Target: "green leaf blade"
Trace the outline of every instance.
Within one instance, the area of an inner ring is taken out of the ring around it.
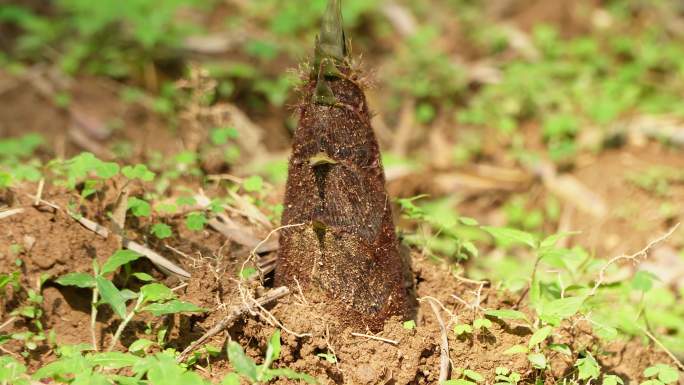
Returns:
[[[126,307],[125,300],[120,291],[116,288],[112,282],[101,276],[96,276],[95,279],[96,279],[97,287],[103,302],[108,304],[121,319],[125,318],[126,314]]]
[[[500,227],[482,226],[481,229],[485,231],[495,238],[498,241],[507,245],[512,244],[523,244],[535,249],[537,248],[539,241],[535,235],[519,230],[511,228]]]
[[[153,303],[144,307],[142,310],[149,312],[155,316],[159,316],[168,314],[183,313],[191,313],[206,312],[207,310],[189,302],[181,301],[176,299],[163,303]]]
[[[112,256],[107,259],[102,268],[101,275],[105,275],[114,272],[121,266],[138,259],[143,256],[130,250],[117,250]]]
[[[97,285],[94,277],[90,275],[83,273],[69,273],[62,276],[55,280],[55,282],[63,286],[73,286],[81,288],[93,288]]]

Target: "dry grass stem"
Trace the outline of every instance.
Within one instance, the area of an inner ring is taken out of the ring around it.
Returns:
[[[366,338],[368,339],[375,340],[388,343],[396,346],[397,345],[399,344],[399,341],[394,340],[377,336],[373,335],[351,332],[350,334],[353,336]]]
[[[440,332],[440,365],[439,384],[447,380],[448,380],[450,372],[450,360],[449,353],[448,336],[446,327],[442,318],[440,314],[440,310],[437,304],[434,300],[428,300],[430,306],[439,324]]]

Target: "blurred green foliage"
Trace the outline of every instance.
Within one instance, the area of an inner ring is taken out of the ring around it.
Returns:
[[[85,0],[58,0],[37,10],[21,5],[7,5],[0,7],[0,22],[15,24],[22,32],[14,42],[13,53],[18,59],[55,62],[65,73],[72,74],[81,71],[121,78],[130,74],[132,69],[149,64],[151,60],[169,57],[172,51],[178,47],[183,37],[197,29],[197,25],[192,25],[177,16],[183,9],[209,3],[197,0],[166,0],[162,1],[132,0],[123,3],[116,0],[89,1]]]
[[[684,47],[682,37],[640,15],[674,13],[675,2],[662,0],[647,3],[630,0],[608,1],[601,10],[609,22],[601,24],[588,17],[581,33],[566,34],[558,25],[539,24],[528,33],[529,48],[516,47],[509,24],[490,15],[488,4],[469,0],[438,0],[422,3],[397,2],[415,19],[415,30],[406,37],[396,32],[380,0],[345,0],[343,8],[345,23],[356,53],[370,58],[380,70],[375,78],[389,94],[380,109],[392,114],[406,98],[416,99],[416,120],[427,125],[440,115],[450,115],[462,124],[498,129],[503,139],[513,137],[524,123],[534,122],[552,161],[571,162],[579,149],[576,140],[585,128],[607,131],[615,121],[634,112],[684,116],[684,107],[679,101],[684,84]],[[292,99],[298,76],[285,70],[308,58],[326,0],[292,1],[265,0],[239,3],[222,12],[223,22],[206,24],[211,12],[221,9],[219,2],[195,0],[131,0],[123,4],[116,1],[59,0],[38,9],[18,4],[0,7],[0,22],[12,24],[21,31],[1,62],[54,62],[69,75],[83,71],[120,78],[143,73],[153,63],[184,60],[183,41],[192,34],[201,34],[206,27],[236,38],[239,43],[225,55],[201,61],[219,83],[217,97],[239,100],[262,111],[273,105],[279,109]],[[496,80],[473,87],[469,62],[487,59],[498,74]]]

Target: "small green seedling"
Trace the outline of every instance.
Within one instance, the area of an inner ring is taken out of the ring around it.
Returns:
[[[205,310],[191,303],[178,300],[171,289],[159,283],[150,283],[141,287],[138,294],[127,289],[119,290],[106,276],[112,274],[120,268],[142,256],[129,250],[118,250],[100,267],[97,262],[93,260],[93,275],[82,273],[69,273],[55,280],[58,284],[92,289],[93,294],[91,304],[91,334],[93,345],[93,349],[97,350],[95,327],[98,306],[103,303],[109,305],[122,320],[117,329],[109,348],[110,352],[115,346],[121,334],[127,325],[135,315],[141,312],[148,312],[156,316],[184,312],[201,312]],[[132,310],[128,313],[126,303],[133,298],[137,300]],[[146,275],[137,275],[144,281],[153,278]]]
[[[575,366],[578,370],[578,379],[581,381],[591,381],[596,380],[600,376],[601,370],[600,366],[592,354],[588,352],[584,352],[583,356],[576,361]]]
[[[507,355],[524,354],[528,353],[529,352],[529,348],[528,347],[524,345],[518,344],[519,345],[514,345],[504,351],[503,354]]]
[[[519,311],[511,309],[500,309],[498,310],[489,310],[485,312],[485,315],[497,318],[503,320],[521,320],[525,321],[529,323],[527,316],[523,313]]]
[[[530,353],[528,356],[528,360],[532,365],[533,367],[537,369],[542,370],[546,369],[547,365],[547,360],[546,356],[542,353]]]
[[[332,353],[319,353],[315,356],[325,359],[328,363],[335,364],[338,362],[337,357]]]
[[[69,188],[74,189],[79,182],[83,182],[84,186],[80,193],[83,199],[95,193],[106,180],[110,179],[119,174],[120,168],[118,164],[113,162],[106,162],[99,159],[91,153],[84,152],[68,160],[62,162],[58,161],[52,162],[48,165],[56,175],[60,175],[64,177],[61,183]]]
[[[253,384],[264,383],[279,377],[283,377],[293,380],[302,380],[311,384],[316,384],[318,380],[306,374],[297,372],[288,368],[271,368],[271,364],[280,357],[281,346],[280,339],[280,330],[276,330],[269,341],[263,364],[258,365],[249,357],[245,353],[242,347],[236,341],[230,341],[228,347],[228,358],[235,371],[241,376]]]
[[[27,368],[22,364],[16,361],[15,359],[8,355],[0,356],[0,385],[30,385],[31,381],[26,374]]]
[[[472,334],[473,332],[473,327],[469,324],[458,324],[454,326],[454,333],[458,336],[464,335],[467,334]]]
[[[9,314],[14,317],[21,317],[34,326],[34,329],[11,334],[10,336],[4,336],[0,335],[0,344],[6,340],[11,339],[21,341],[25,349],[29,351],[37,349],[39,344],[47,339],[41,320],[43,313],[42,305],[44,297],[41,294],[43,284],[48,277],[44,275],[39,278],[35,289],[28,289],[26,292],[26,300],[22,305]],[[29,352],[23,351],[22,355],[27,356]],[[9,277],[18,277],[18,275],[13,274]],[[21,286],[15,286],[11,285],[19,290]]]
[[[478,385],[476,384],[484,382],[485,378],[483,375],[473,370],[467,369],[456,369],[456,375],[454,375],[458,378],[442,382],[443,385]]]
[[[624,385],[624,380],[620,377],[616,375],[604,375],[602,383],[602,385]]]
[[[16,291],[20,288],[20,280],[21,274],[19,271],[15,271],[7,274],[0,274],[0,295],[4,296],[6,293],[6,289],[9,287]]]
[[[121,169],[121,173],[127,178],[131,180],[137,179],[145,182],[149,182],[153,181],[156,176],[154,172],[150,171],[146,165],[142,164],[137,164],[133,166],[125,166]]]
[[[483,331],[487,331],[492,327],[492,323],[489,319],[485,318],[478,318],[473,321],[473,328],[477,330]]]
[[[129,353],[115,352],[92,352],[86,353],[91,347],[86,344],[71,346],[63,346],[58,349],[58,359],[38,369],[32,376],[35,381],[53,380],[59,383],[70,384],[108,384],[139,385],[143,384],[154,385],[209,385],[198,375],[177,364],[172,351],[161,352],[154,355],[138,356]],[[121,369],[125,369],[132,376],[120,375]]]
[[[513,372],[509,369],[504,367],[497,367],[495,370],[496,375],[494,380],[496,381],[494,385],[517,385],[521,379],[521,375],[517,372]]]
[[[187,228],[193,231],[199,231],[203,229],[208,220],[204,212],[192,212],[187,215],[185,221]]]
[[[412,330],[416,328],[416,322],[413,320],[407,320],[409,321],[405,321],[402,323],[402,327],[407,330]]]
[[[146,339],[138,339],[131,344],[128,348],[128,352],[137,355],[142,356],[146,354],[148,349],[158,344],[153,341]]]
[[[173,234],[171,227],[166,224],[162,223],[155,223],[151,228],[151,233],[157,237],[159,239],[165,239],[171,237]]]
[[[151,205],[145,200],[140,198],[134,197],[129,197],[127,203],[128,205],[128,209],[132,212],[134,216],[139,217],[146,217],[150,216],[151,212]]]
[[[541,328],[534,332],[528,343],[528,347],[531,349],[535,347],[540,344],[549,337],[553,330],[551,326],[546,326]]]
[[[644,381],[639,385],[659,385],[672,384],[677,382],[679,378],[679,374],[677,369],[665,364],[657,364],[644,369],[643,375],[648,379]]]

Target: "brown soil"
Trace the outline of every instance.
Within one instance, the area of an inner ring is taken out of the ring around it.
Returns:
[[[113,147],[120,143],[128,142],[134,145],[132,153],[133,158],[140,158],[153,152],[173,153],[181,150],[180,142],[169,128],[169,124],[138,103],[124,103],[119,94],[122,89],[120,85],[107,80],[84,77],[68,83],[61,89],[55,89],[52,96],[44,92],[38,92],[36,85],[30,80],[32,75],[14,76],[0,70],[0,83],[15,85],[3,91],[0,107],[0,137],[17,136],[32,132],[37,132],[44,136],[48,144],[46,158],[63,157],[70,157],[82,151],[90,151],[102,158],[109,158]],[[90,127],[78,131],[91,135],[89,142],[92,147],[84,147],[69,137],[69,129],[80,121]],[[63,108],[59,107],[55,100],[60,91],[68,91],[70,95],[69,109],[78,116],[73,116]],[[57,88],[58,82],[51,82],[52,88]]]
[[[283,325],[283,350],[282,358],[276,364],[317,376],[323,383],[354,384],[435,384],[439,374],[439,326],[428,302],[433,297],[458,318],[447,322],[471,322],[478,312],[466,308],[451,295],[456,295],[468,302],[476,301],[475,286],[456,280],[447,267],[414,255],[413,260],[417,294],[421,298],[416,317],[417,329],[405,330],[399,319],[390,320],[377,336],[397,342],[391,343],[351,335],[350,332],[369,333],[360,325],[346,327],[324,312],[320,299],[295,293],[278,302],[270,311]],[[20,257],[23,285],[31,288],[42,273],[54,277],[72,271],[88,271],[92,257],[102,261],[116,250],[115,239],[102,239],[63,213],[43,206],[35,209],[25,194],[34,191],[34,186],[14,190],[13,207],[23,207],[26,211],[0,222],[0,272],[6,273],[16,268],[15,259]],[[177,316],[165,320],[171,327],[168,341],[171,347],[182,349],[222,318],[226,308],[241,304],[235,278],[248,251],[227,243],[217,234],[209,230],[197,233],[185,232],[178,226],[180,237],[170,244],[189,256],[180,259],[161,244],[150,244],[155,249],[193,273],[189,285],[178,292],[182,298],[211,310],[207,315]],[[450,356],[455,368],[467,368],[487,375],[490,382],[496,367],[505,366],[522,374],[524,379],[532,381],[535,374],[524,355],[507,356],[502,352],[516,344],[525,344],[531,332],[524,326],[515,327],[496,321],[488,332],[476,332],[472,337],[458,338],[449,331]],[[553,337],[553,341],[570,344],[574,352],[585,350],[600,352],[597,357],[603,366],[627,379],[638,381],[642,370],[651,364],[667,360],[665,355],[637,341],[620,342],[605,347],[592,335],[590,325],[565,323],[560,334]],[[61,287],[48,281],[42,292],[45,297],[43,323],[47,329],[55,330],[59,345],[88,342],[89,294],[86,290]],[[274,327],[264,318],[249,316],[231,325],[227,336],[245,346],[248,354],[258,360]],[[486,288],[481,293],[481,306],[488,309],[509,308],[518,300],[511,295],[500,295]],[[107,344],[119,320],[103,307],[98,319],[100,343]],[[24,360],[32,370],[55,358],[49,348],[42,346]],[[560,378],[572,371],[573,359],[560,355],[551,358],[553,377]],[[131,324],[121,341],[124,346],[145,335],[145,317]],[[173,278],[166,278],[145,260],[135,263],[134,270],[149,272],[173,288],[180,283]],[[224,356],[215,359],[206,375],[217,380],[231,368]],[[43,195],[45,200],[64,207],[72,197],[57,189],[50,189]],[[82,212],[90,218],[106,224],[95,203],[86,203]],[[1,310],[1,320],[24,299],[12,294]],[[26,331],[29,326],[17,320],[4,332]],[[334,352],[339,361],[337,365],[329,363],[316,354]],[[10,353],[18,353],[21,346],[17,342],[3,345]],[[226,340],[226,334],[213,338],[212,345],[221,346]],[[18,255],[9,251],[17,244],[23,246]],[[253,292],[265,291],[254,283]],[[310,334],[298,339],[293,333]],[[274,383],[290,383],[284,379]]]

